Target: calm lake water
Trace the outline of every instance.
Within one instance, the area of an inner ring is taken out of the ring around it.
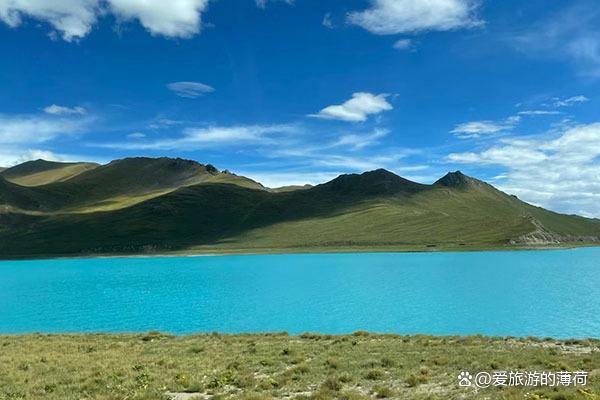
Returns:
[[[600,247],[574,250],[502,252],[405,254],[338,254],[55,260],[0,262],[0,333],[51,332],[127,332],[157,330],[180,334],[216,331],[232,333],[269,331],[345,333],[361,330],[407,334],[422,333],[441,335],[457,334],[526,335],[561,337],[600,337]]]

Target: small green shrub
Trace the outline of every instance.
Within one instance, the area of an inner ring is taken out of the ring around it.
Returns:
[[[381,385],[378,385],[373,388],[373,391],[377,398],[381,399],[386,398],[390,398],[394,397],[395,393],[390,387]]]
[[[341,390],[343,386],[339,379],[335,377],[329,377],[321,384],[321,388],[331,391],[336,392]]]
[[[384,371],[383,371],[379,369],[371,369],[373,370],[369,370],[365,375],[365,378],[369,380],[379,380],[383,378],[385,374]]]

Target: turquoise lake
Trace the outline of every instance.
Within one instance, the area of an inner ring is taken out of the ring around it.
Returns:
[[[569,250],[455,253],[387,253],[141,258],[0,261],[0,333],[57,332],[135,332],[156,330],[178,334],[219,331],[228,333],[269,331],[347,333],[359,330],[405,334],[423,333],[436,335],[471,334],[555,337],[600,337],[600,247]]]

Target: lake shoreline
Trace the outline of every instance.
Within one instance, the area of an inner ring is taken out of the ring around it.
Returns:
[[[67,255],[29,255],[5,257],[0,255],[0,262],[5,261],[65,260],[74,259],[128,259],[190,257],[248,256],[255,255],[288,255],[329,254],[376,253],[405,253],[409,254],[418,253],[458,253],[481,252],[498,252],[552,250],[571,250],[575,249],[600,247],[600,243],[584,243],[580,244],[566,243],[564,244],[535,246],[531,245],[481,245],[447,246],[449,245],[430,247],[426,245],[400,247],[396,246],[364,247],[327,247],[255,249],[221,249],[191,250],[150,253],[130,253],[116,254],[112,253]]]

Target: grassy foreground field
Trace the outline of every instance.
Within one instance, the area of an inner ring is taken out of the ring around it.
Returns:
[[[353,400],[382,398],[409,399],[600,399],[600,340],[559,340],[527,338],[448,337],[377,335],[358,332],[352,335],[336,336],[306,334],[295,337],[284,334],[260,335],[225,335],[213,334],[179,337],[155,333],[132,335],[46,335],[0,336],[0,399],[194,399],[342,399]],[[479,390],[459,387],[457,376],[463,370],[473,373],[481,371],[589,371],[588,386],[560,388],[491,388]]]

